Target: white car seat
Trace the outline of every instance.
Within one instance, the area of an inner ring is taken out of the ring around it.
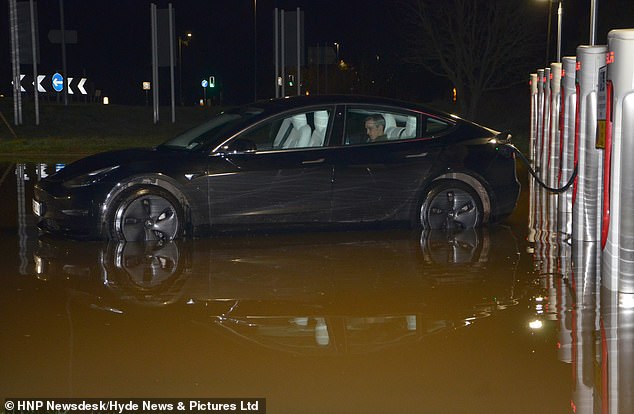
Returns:
[[[402,138],[415,138],[416,136],[416,117],[414,116],[408,116],[407,119],[404,133],[402,134]]]
[[[325,111],[316,111],[314,114],[314,122],[315,128],[309,141],[308,146],[311,147],[323,146],[329,117],[328,112],[324,110]]]
[[[386,123],[384,132],[388,139],[391,140],[400,139],[402,134],[405,129],[404,127],[397,127],[396,120],[393,114],[385,113],[382,114],[384,118]]]
[[[312,130],[308,124],[306,114],[298,114],[284,120],[282,123],[274,141],[274,148],[298,148],[307,146],[310,139]]]

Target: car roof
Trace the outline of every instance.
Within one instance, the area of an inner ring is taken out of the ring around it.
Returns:
[[[266,113],[278,112],[282,112],[307,106],[332,105],[366,105],[389,106],[407,109],[417,111],[444,118],[450,118],[457,121],[462,119],[454,115],[444,112],[416,103],[389,98],[357,95],[301,95],[282,98],[277,98],[259,101],[250,105],[264,109]]]

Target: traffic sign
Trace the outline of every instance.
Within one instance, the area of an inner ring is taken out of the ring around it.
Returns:
[[[209,85],[209,83],[207,79],[204,79],[201,81],[201,85],[203,88],[207,88]]]
[[[77,88],[80,93],[80,94],[85,95],[87,94],[87,92],[84,86],[84,85],[87,80],[86,78],[81,78],[78,84],[77,83]]]
[[[39,93],[58,92],[63,91],[64,79],[62,75],[56,72],[54,75],[39,74],[35,79],[35,81],[31,75],[20,74],[20,84],[21,92],[33,92],[35,88]],[[87,78],[80,78],[68,77],[66,82],[68,89],[68,93],[71,95],[76,94],[87,95],[88,93],[86,87]]]
[[[52,76],[52,83],[53,89],[57,92],[61,92],[63,89],[64,83],[62,74],[56,73]]]
[[[45,75],[38,75],[37,77],[37,81],[36,83],[38,92],[46,93],[44,92],[46,92],[45,88],[41,84],[44,79],[47,76]]]

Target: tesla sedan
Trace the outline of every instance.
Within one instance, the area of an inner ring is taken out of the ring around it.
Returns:
[[[93,155],[75,162],[36,183],[32,209],[39,218],[39,227],[46,232],[82,237],[132,241],[165,240],[204,235],[216,230],[265,226],[280,228],[289,226],[394,221],[407,222],[417,227],[436,229],[464,229],[502,220],[513,211],[519,194],[513,149],[508,145],[510,136],[416,104],[380,98],[345,96],[301,97],[265,101],[228,110],[154,148],[120,150]]]

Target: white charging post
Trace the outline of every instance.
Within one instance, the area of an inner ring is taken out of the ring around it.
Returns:
[[[605,71],[605,54],[607,50],[606,46],[584,46],[577,47],[577,68],[576,81],[578,85],[575,133],[575,145],[578,162],[578,172],[573,191],[573,221],[572,232],[573,240],[582,241],[598,241],[600,237],[600,222],[601,208],[603,151],[596,148],[598,109],[598,101],[600,73]]]
[[[562,82],[560,116],[560,152],[561,154],[560,169],[558,173],[557,187],[562,187],[569,181],[572,176],[574,169],[574,132],[576,108],[576,89],[575,85],[576,71],[576,57],[567,56],[562,58]],[[560,194],[558,202],[558,231],[567,236],[572,236],[572,187]]]
[[[602,278],[604,286],[613,291],[617,291],[621,294],[630,295],[634,294],[634,29],[611,30],[608,36],[609,52],[604,56],[607,67],[605,141],[604,207],[602,211],[603,230],[601,235],[602,249]]]

